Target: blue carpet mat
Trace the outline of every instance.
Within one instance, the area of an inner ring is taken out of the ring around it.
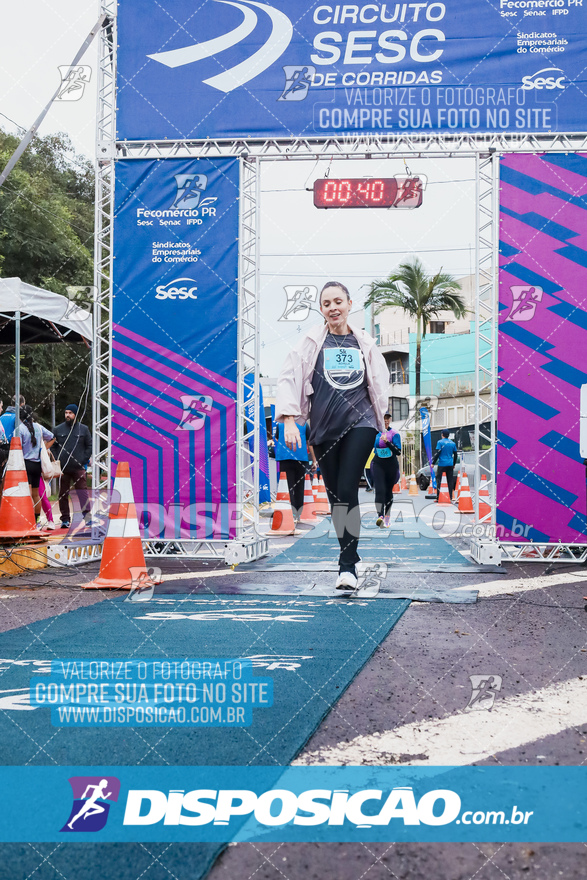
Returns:
[[[407,517],[393,523],[390,529],[377,528],[374,517],[363,517],[358,550],[363,562],[383,562],[394,568],[401,568],[412,571],[474,571],[477,567],[454,548],[433,529],[422,522]],[[329,518],[326,518],[289,547],[271,558],[240,566],[238,570],[271,570],[278,566],[298,569],[302,566],[312,566],[307,570],[333,570],[337,568],[339,544]]]
[[[356,600],[313,598],[162,597],[141,605],[114,599],[0,634],[1,696],[25,703],[31,677],[40,675],[50,660],[81,658],[161,658],[252,657],[256,675],[273,678],[273,707],[254,710],[252,726],[245,728],[174,729],[168,728],[53,728],[48,708],[25,711],[23,705],[0,712],[0,730],[3,764],[57,765],[288,765],[409,605],[407,600],[390,600],[384,603]],[[134,880],[144,875],[150,880],[197,880],[205,874],[222,848],[216,845],[68,845],[5,845],[0,848],[0,880],[7,880],[34,875],[35,880],[53,880],[58,876],[70,880]]]

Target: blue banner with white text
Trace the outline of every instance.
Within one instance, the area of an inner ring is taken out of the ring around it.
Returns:
[[[173,140],[241,137],[301,137],[368,134],[387,135],[442,132],[581,132],[587,117],[587,9],[580,0],[456,0],[414,3],[395,2],[323,3],[304,0],[241,1],[205,0],[196,6],[189,0],[175,0],[172,9],[158,0],[118,0],[117,139],[163,138]]]
[[[109,842],[208,842],[253,841],[342,842],[406,841],[429,842],[584,842],[587,837],[587,767],[552,767],[339,767],[322,765],[307,767],[176,767],[119,766],[81,767],[0,767],[0,785],[9,794],[0,805],[0,842],[104,843]],[[32,805],[43,805],[30,820]]]
[[[134,494],[144,537],[225,539],[234,536],[239,513],[236,508],[236,435],[239,160],[222,158],[211,160],[119,160],[116,165],[114,234],[113,311],[112,459],[130,463]]]

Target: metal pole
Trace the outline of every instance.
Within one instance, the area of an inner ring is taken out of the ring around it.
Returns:
[[[20,423],[20,383],[21,329],[21,312],[16,310],[15,317],[15,418],[14,433],[16,436]]]
[[[1,187],[24,152],[30,143],[49,110],[62,89],[63,84],[60,85],[33,124],[28,130],[24,136],[3,170],[0,174],[0,187]],[[101,29],[109,16],[102,14],[88,35],[72,62],[68,71],[68,76],[79,62],[85,53],[95,36]]]
[[[480,237],[481,233],[480,204],[481,191],[480,180],[480,158],[478,153],[475,158],[475,184],[476,222],[475,235],[475,420],[474,431],[475,457],[474,464],[475,494],[474,509],[475,521],[479,520],[480,456],[480,423],[481,387],[480,344],[481,323],[482,319],[480,302],[481,290],[480,267]]]

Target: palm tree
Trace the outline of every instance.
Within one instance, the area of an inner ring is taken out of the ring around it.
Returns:
[[[466,314],[467,310],[464,300],[459,294],[461,286],[457,280],[440,269],[436,275],[430,277],[419,259],[415,257],[410,261],[403,262],[387,279],[372,282],[365,304],[374,307],[376,315],[387,308],[400,308],[416,321],[415,400],[417,412],[420,401],[421,373],[421,342],[426,333],[426,328],[432,318],[436,318],[440,312],[452,312],[458,319]],[[416,416],[415,444],[416,464],[420,466],[420,438],[419,421]]]

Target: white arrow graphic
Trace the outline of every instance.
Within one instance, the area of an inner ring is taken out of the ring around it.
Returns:
[[[287,48],[293,35],[293,27],[288,17],[283,13],[266,4],[250,0],[246,0],[247,3],[264,11],[272,21],[272,32],[265,44],[247,59],[219,74],[204,80],[206,84],[227,93],[241,86],[261,73],[280,57]],[[215,55],[224,50],[230,48],[245,39],[254,29],[258,21],[256,13],[247,6],[232,0],[215,0],[238,8],[243,12],[244,20],[239,26],[223,36],[201,43],[175,50],[149,55],[148,57],[170,67],[180,66]]]
[[[237,27],[228,33],[217,38],[190,46],[158,53],[146,56],[171,68],[185,65],[214,55],[237,44],[251,34],[258,21],[256,13],[248,7],[230,0],[216,0],[227,5],[231,5],[241,10],[244,16],[243,22]]]

